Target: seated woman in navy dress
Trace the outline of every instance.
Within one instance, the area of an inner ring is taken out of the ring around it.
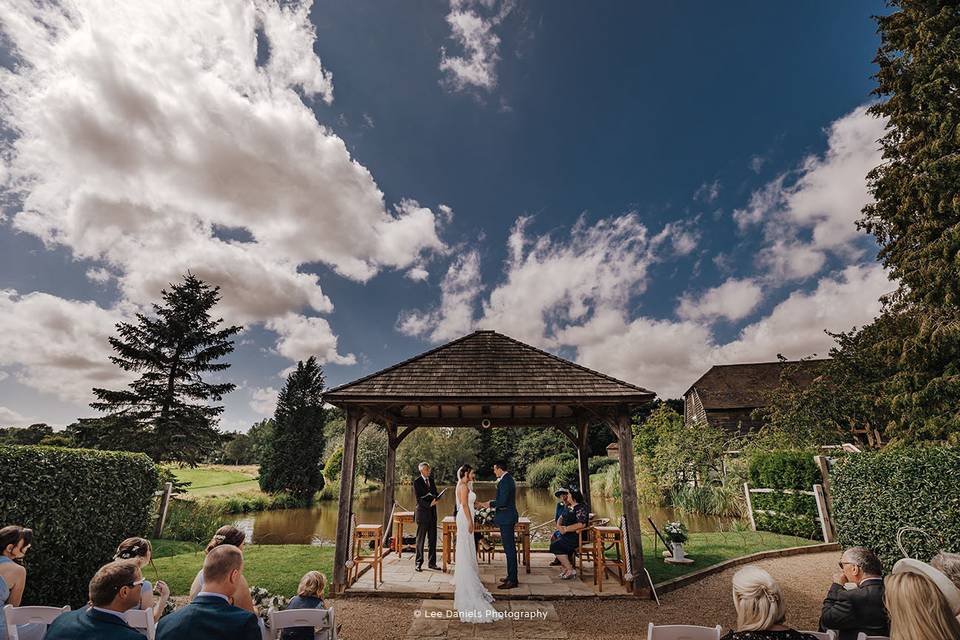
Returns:
[[[557,526],[560,536],[553,540],[550,545],[550,552],[555,554],[563,568],[560,579],[570,579],[576,576],[576,571],[573,565],[572,557],[578,547],[579,532],[589,524],[589,507],[584,503],[582,494],[577,489],[570,489],[568,493],[560,495],[566,503],[568,510],[557,520]]]

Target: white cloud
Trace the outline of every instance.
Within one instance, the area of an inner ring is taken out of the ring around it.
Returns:
[[[476,300],[482,290],[479,254],[475,251],[470,251],[454,259],[441,283],[442,298],[439,308],[423,313],[415,311],[402,312],[396,325],[400,332],[406,335],[429,335],[429,339],[434,342],[450,340],[470,332],[474,328]]]
[[[513,0],[450,0],[450,11],[445,18],[451,29],[451,37],[463,51],[463,55],[449,55],[445,46],[441,48],[441,59],[439,67],[443,74],[443,82],[451,89],[459,91],[469,88],[492,90],[497,84],[496,66],[500,59],[499,50],[500,38],[494,31],[513,8]]]
[[[256,388],[251,390],[251,398],[249,405],[256,413],[267,416],[273,415],[275,411],[279,392],[271,386],[264,388]]]
[[[680,298],[677,314],[682,318],[688,320],[707,320],[717,318],[723,318],[729,320],[740,320],[749,315],[756,307],[762,299],[762,288],[753,280],[748,278],[744,279],[729,278],[720,285],[697,294],[687,293]]]
[[[762,225],[766,245],[759,255],[759,261],[775,279],[804,279],[820,271],[826,263],[827,253],[854,259],[860,257],[862,235],[854,226],[862,207],[870,201],[865,175],[882,161],[878,141],[884,132],[885,120],[876,118],[867,112],[867,106],[861,106],[833,122],[827,130],[828,148],[822,156],[812,155],[804,159],[795,172],[779,176],[752,194],[749,206],[734,212],[734,219],[742,229],[758,224]]]
[[[219,312],[230,322],[249,324],[274,322],[280,336],[276,351],[296,358],[311,350],[329,362],[350,363],[354,356],[336,353],[336,338],[327,322],[307,315],[330,312],[333,307],[318,278],[303,268],[321,262],[347,278],[364,282],[383,269],[420,271],[433,254],[446,250],[438,232],[450,209],[434,212],[407,198],[389,207],[370,172],[351,155],[342,139],[318,122],[305,101],[333,101],[332,76],[314,52],[315,31],[309,19],[310,2],[186,0],[118,4],[85,0],[60,4],[13,0],[0,5],[0,30],[18,65],[0,69],[0,117],[5,128],[17,134],[0,142],[0,154],[5,160],[5,197],[19,205],[10,222],[16,230],[33,234],[50,246],[65,246],[75,257],[100,263],[86,272],[95,283],[115,278],[125,304],[146,305],[187,270],[223,288]],[[42,369],[25,353],[26,383],[59,393],[60,380],[42,380]],[[269,55],[262,67],[257,64],[257,29],[267,38]],[[228,236],[247,240],[222,240],[219,230],[235,231]],[[56,304],[68,307],[84,304],[60,299]]]
[[[713,203],[718,198],[720,191],[720,184],[719,180],[715,180],[709,183],[704,183],[698,188],[694,194],[694,199],[704,202],[708,204]]]
[[[0,427],[25,427],[36,422],[35,420],[23,415],[16,411],[7,407],[0,405]]]

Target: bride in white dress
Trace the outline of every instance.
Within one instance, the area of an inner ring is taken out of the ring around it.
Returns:
[[[475,473],[470,465],[463,465],[458,471],[459,480],[456,488],[457,508],[456,523],[457,527],[456,544],[456,560],[454,568],[454,585],[455,589],[454,606],[458,613],[459,621],[468,623],[487,623],[503,619],[503,614],[495,609],[493,605],[494,598],[482,583],[479,570],[474,532],[474,523],[476,496],[472,485]]]

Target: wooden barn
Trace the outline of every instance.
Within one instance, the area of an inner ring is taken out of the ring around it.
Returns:
[[[706,423],[720,427],[729,433],[745,434],[761,427],[763,422],[751,416],[755,409],[767,406],[771,395],[785,379],[796,385],[803,386],[809,385],[816,377],[825,359],[811,359],[798,361],[784,361],[721,365],[714,365],[684,393],[684,419],[688,426]]]

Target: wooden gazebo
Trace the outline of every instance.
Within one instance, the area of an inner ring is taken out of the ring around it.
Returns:
[[[649,586],[644,573],[631,428],[631,410],[654,399],[655,394],[645,389],[607,376],[493,331],[477,331],[378,372],[325,392],[323,400],[344,410],[346,418],[334,568],[334,590],[340,592],[346,587],[351,513],[358,434],[371,422],[384,426],[388,435],[384,490],[384,531],[388,532],[395,495],[395,465],[397,448],[406,436],[419,427],[554,427],[571,440],[578,453],[580,488],[589,501],[589,477],[587,435],[590,424],[606,424],[618,438],[622,501],[632,565],[634,594],[650,596]]]

